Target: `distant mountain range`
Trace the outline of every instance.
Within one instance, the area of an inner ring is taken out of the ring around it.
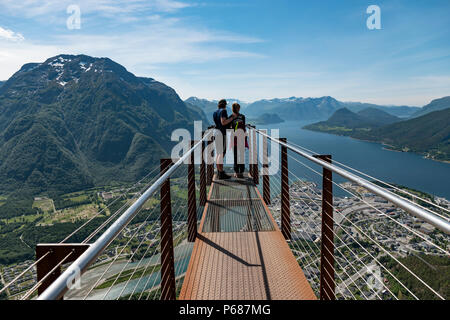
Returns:
[[[247,119],[247,122],[252,124],[255,125],[263,125],[276,124],[285,122],[284,120],[280,118],[277,114],[264,113],[257,118],[255,119]]]
[[[30,63],[25,65],[0,87],[0,193],[15,190],[28,190],[35,193],[43,191],[68,192],[105,183],[120,181],[136,181],[158,163],[160,158],[168,155],[171,147],[170,136],[173,130],[179,128],[192,129],[194,120],[206,121],[203,111],[197,107],[184,103],[173,89],[153,79],[137,77],[118,64],[107,58],[95,58],[83,55],[61,55],[50,58],[42,63]]]
[[[450,107],[450,96],[449,96],[434,100],[429,104],[420,109],[411,116],[413,117],[419,117],[431,112],[436,111],[443,110]]]
[[[0,81],[0,88],[5,82],[7,81]]]
[[[348,136],[360,139],[378,142],[385,144],[394,150],[409,151],[424,154],[426,157],[437,160],[450,161],[450,103],[447,108],[437,111],[432,111],[432,108],[427,108],[429,112],[424,115],[405,120],[394,117],[380,110],[369,108],[356,113],[344,108],[336,111],[328,120],[312,124],[304,127],[306,129],[335,134]],[[427,106],[436,106],[436,100],[431,103]],[[441,98],[437,101],[443,101]],[[439,104],[441,108],[443,104]]]
[[[212,123],[212,114],[217,108],[217,102],[192,97],[183,102],[173,89],[151,78],[136,77],[122,66],[107,58],[96,58],[84,55],[58,55],[40,63],[27,63],[6,82],[0,82],[0,194],[13,191],[34,194],[45,191],[63,193],[114,182],[129,182],[137,180],[159,163],[159,159],[167,155],[173,145],[169,138],[173,130],[179,128],[191,128],[194,120]],[[398,141],[378,131],[388,126],[403,124],[398,117],[408,117],[419,112],[428,112],[442,108],[448,102],[448,97],[434,101],[423,109],[412,107],[390,107],[359,103],[344,103],[331,97],[313,98],[293,98],[262,100],[250,104],[234,99],[227,99],[230,107],[233,102],[239,102],[247,119],[254,119],[263,123],[287,120],[324,120],[339,111],[332,120],[339,124],[342,119],[346,119],[343,128],[367,134],[363,138],[376,140],[375,136],[367,133],[376,133],[385,141],[391,141],[394,146]],[[422,140],[427,141],[429,133],[438,138],[448,127],[448,121],[443,123],[443,119],[435,119],[443,128],[431,125],[423,130]],[[433,151],[436,158],[444,157],[437,151]],[[356,130],[362,124],[365,130]],[[414,122],[415,126],[421,127],[420,122]],[[392,131],[404,129],[392,127]]]
[[[328,96],[317,98],[301,98],[293,97],[281,99],[260,100],[247,105],[243,110],[247,117],[256,119],[262,114],[277,114],[281,119],[288,120],[323,120],[327,119],[336,111],[343,108],[347,108],[351,111],[356,112],[369,108],[381,110],[397,117],[406,118],[410,117],[415,113],[421,109],[417,107],[401,106],[384,106],[372,104],[356,102],[342,102]],[[192,97],[185,101],[199,107],[205,112],[208,118],[217,108],[217,102]]]
[[[202,99],[195,97],[191,97],[187,99],[186,98],[185,103],[191,106],[196,106],[200,108],[207,116],[209,124],[210,123],[212,123],[212,115],[218,108],[218,104],[219,100],[213,100],[211,101],[206,99]],[[248,103],[246,103],[237,99],[229,98],[230,99],[226,99],[228,104],[227,106],[227,110],[230,115],[231,111],[232,103],[236,102],[240,104],[241,108],[241,110],[243,110],[247,107]]]

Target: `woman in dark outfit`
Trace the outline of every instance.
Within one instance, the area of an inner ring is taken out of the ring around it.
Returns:
[[[235,177],[239,178],[243,178],[243,174],[245,170],[245,148],[239,148],[238,137],[234,137],[233,145],[234,147],[234,165]],[[245,134],[245,116],[242,114],[240,114],[240,106],[237,102],[232,105],[232,110],[234,118],[231,124],[232,128],[235,132],[240,128]],[[248,147],[246,139],[245,141],[245,146]],[[238,157],[239,154],[239,159]]]
[[[226,131],[229,127],[231,122],[235,119],[234,115],[228,118],[226,109],[227,103],[225,99],[218,102],[218,110],[213,114],[213,118],[217,129],[221,132],[223,145],[218,145],[216,140],[216,149],[217,155],[216,160],[216,164],[218,172],[218,179],[228,179],[231,177],[225,173],[223,166],[223,160],[227,149],[226,138],[227,138]]]

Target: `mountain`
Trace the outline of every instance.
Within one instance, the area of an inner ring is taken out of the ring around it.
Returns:
[[[422,116],[431,112],[436,111],[443,110],[447,108],[450,108],[450,96],[449,96],[434,100],[429,104],[420,109],[411,116],[413,118]]]
[[[282,119],[299,120],[326,120],[336,111],[342,108],[346,108],[355,113],[370,108],[380,110],[397,117],[404,118],[408,118],[420,109],[419,107],[399,106],[382,106],[373,104],[356,102],[342,102],[328,96],[319,98],[302,98],[294,97],[278,99],[280,98],[259,100],[249,104],[243,102],[235,99],[227,99],[229,106],[235,101],[241,104],[241,108],[244,114],[250,118],[256,119],[263,114],[278,114]],[[203,109],[208,118],[217,108],[217,100],[212,101],[195,97],[192,97],[184,101],[191,105],[195,105]]]
[[[61,55],[50,58],[42,63],[30,63],[25,65],[0,87],[0,193],[21,190],[36,193],[43,191],[68,192],[93,186],[121,181],[131,182],[137,180],[159,163],[159,158],[167,156],[173,144],[170,140],[171,131],[178,128],[192,129],[194,120],[206,120],[203,113],[196,108],[186,105],[173,89],[151,78],[136,77],[122,66],[107,58],[95,58],[83,55]]]
[[[282,123],[285,121],[284,120],[280,118],[277,114],[273,114],[265,113],[255,119],[246,119],[247,123],[254,125],[262,125],[275,124]]]
[[[408,118],[412,116],[416,112],[422,109],[418,107],[404,106],[385,106],[367,103],[353,102],[343,102],[343,105],[351,111],[356,113],[369,108],[373,109],[377,109],[398,117],[403,118]]]
[[[401,119],[386,112],[379,109],[373,108],[367,108],[357,112],[358,115],[371,122],[376,126],[380,126],[395,123],[401,121]]]
[[[377,121],[384,120],[378,123],[366,117],[369,114],[373,114],[373,110],[366,110],[357,114],[345,109],[339,110],[328,120],[303,127],[306,129],[353,137],[359,139],[367,140],[385,144],[396,150],[416,152],[422,154],[431,159],[450,161],[450,108],[429,113],[423,116],[407,120],[399,121],[388,124],[381,124],[383,122],[395,120],[384,115],[377,113]]]
[[[337,134],[353,136],[358,131],[365,130],[363,131],[371,130],[384,124],[388,124],[392,123],[392,116],[380,110],[370,108],[363,110],[358,113],[354,113],[346,108],[342,108],[337,110],[328,120],[308,125],[304,127],[306,129]]]
[[[0,81],[0,88],[5,82],[7,81]]]
[[[186,98],[185,103],[193,108],[197,108],[205,113],[206,118],[208,124],[213,124],[213,120],[212,116],[214,112],[218,109],[218,104],[219,100],[212,100],[202,99],[195,97],[191,97],[187,99]],[[227,111],[230,116],[231,112],[231,108],[232,104],[236,102],[240,104],[242,112],[248,105],[248,103],[233,98],[229,99],[225,98],[228,104],[227,107]]]
[[[394,149],[398,150],[415,152],[426,155],[426,157],[437,160],[443,160],[450,161],[450,108],[442,110],[431,112],[425,115],[405,121],[382,127],[376,130],[368,137],[375,141],[379,141],[390,146]]]
[[[328,96],[319,98],[298,98],[294,97],[283,99],[260,100],[253,103],[248,106],[245,111],[249,116],[254,117],[261,113],[275,113],[279,114],[281,118],[285,119],[300,120],[324,120],[329,118],[337,109],[346,108],[354,113],[370,108],[380,110],[398,117],[409,117],[420,108],[415,107],[401,106],[382,106],[373,104],[354,102],[342,102]]]
[[[313,98],[300,98],[292,97],[285,99],[279,99],[263,100],[257,101],[249,105],[245,110],[246,116],[255,118],[264,113],[274,113],[279,115],[282,119],[299,120],[319,120],[328,118],[333,112],[342,107],[339,101],[331,97]]]
[[[204,99],[200,99],[195,97],[191,97],[184,101],[191,106],[195,106],[199,108],[204,112],[208,119],[208,123],[212,123],[212,114],[217,110],[218,106],[218,101],[211,101]],[[230,112],[230,110],[232,110],[227,107],[228,112]]]

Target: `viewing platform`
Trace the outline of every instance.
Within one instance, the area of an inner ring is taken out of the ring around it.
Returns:
[[[313,300],[317,299],[304,274],[253,181],[252,178],[224,180],[218,180],[214,178],[212,183],[187,271],[179,299],[184,300]]]

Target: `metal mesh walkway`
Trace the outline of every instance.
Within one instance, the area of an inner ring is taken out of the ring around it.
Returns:
[[[316,297],[284,238],[253,182],[249,179],[233,179],[228,181],[213,181],[205,208],[197,237],[180,295],[180,300],[312,300]]]

